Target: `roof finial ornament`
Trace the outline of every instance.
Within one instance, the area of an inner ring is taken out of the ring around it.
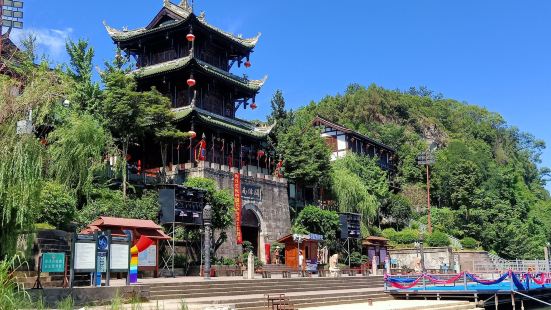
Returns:
[[[199,20],[204,22],[205,20],[206,22],[206,15],[205,11],[201,11],[198,17]]]
[[[180,7],[191,12],[193,11],[193,0],[191,2],[191,6],[188,1],[189,0],[181,0],[179,4],[177,5]]]

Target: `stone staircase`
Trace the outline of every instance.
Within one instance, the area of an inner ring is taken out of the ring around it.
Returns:
[[[148,285],[150,300],[183,300],[190,304],[196,303],[203,304],[233,304],[238,309],[248,310],[265,309],[267,302],[265,294],[284,294],[288,297],[295,308],[366,302],[369,298],[375,301],[393,299],[383,292],[383,277],[345,276],[338,278],[321,278],[314,276],[310,278],[280,278],[245,280],[240,279],[171,283],[160,283]]]

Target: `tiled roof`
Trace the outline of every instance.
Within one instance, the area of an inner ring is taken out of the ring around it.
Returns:
[[[92,222],[89,226],[95,226],[99,227],[104,226],[117,226],[137,228],[160,229],[162,227],[157,224],[150,220],[131,219],[127,218],[118,218],[114,217],[100,216],[96,221]]]
[[[175,119],[178,121],[187,118],[191,113],[195,113],[197,116],[199,121],[215,126],[224,128],[231,131],[255,138],[264,138],[270,133],[274,126],[260,127],[245,121],[227,117],[210,112],[192,105],[191,105],[180,108],[174,109],[172,110],[175,115]]]
[[[261,80],[249,80],[235,75],[190,56],[186,56],[181,58],[153,65],[140,68],[129,73],[134,75],[138,78],[144,78],[175,71],[185,68],[187,66],[193,66],[206,73],[216,76],[236,85],[241,86],[253,91],[259,91],[267,79],[267,75]]]
[[[183,1],[178,5],[172,4],[169,0],[164,0],[163,7],[182,18],[173,23],[164,24],[152,29],[141,28],[133,30],[118,30],[109,26],[104,21],[104,24],[108,33],[114,41],[126,41],[148,34],[170,29],[176,28],[185,23],[190,18],[196,18],[187,2],[188,1]],[[243,38],[222,30],[207,23],[205,16],[202,14],[195,19],[202,25],[214,31],[238,44],[242,45],[243,47],[251,49],[256,45],[261,34],[259,33],[255,38]]]

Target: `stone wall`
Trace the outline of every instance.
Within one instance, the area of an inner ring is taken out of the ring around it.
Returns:
[[[423,249],[425,269],[430,269],[439,270],[443,264],[447,264],[447,266],[454,266],[454,256],[450,247],[428,247]],[[415,249],[390,249],[389,252],[391,260],[397,264],[399,268],[406,267],[413,270],[420,271],[419,263],[421,258],[419,249],[413,248]]]
[[[456,252],[459,257],[459,261],[462,271],[477,272],[475,267],[475,263],[483,264],[489,266],[493,265],[486,251],[466,250],[463,250]]]
[[[241,183],[251,184],[260,186],[262,194],[260,201],[243,199],[242,204],[243,209],[249,209],[253,211],[257,217],[260,223],[260,231],[258,247],[261,261],[266,262],[264,250],[265,244],[275,242],[280,238],[290,233],[291,226],[287,187],[287,181],[282,178],[278,178],[265,174],[263,170],[256,171],[255,167],[249,166],[239,171],[241,175]],[[185,177],[202,177],[212,179],[216,181],[220,189],[227,189],[233,192],[233,174],[237,172],[237,168],[230,169],[226,166],[204,162],[197,167],[185,169]],[[233,224],[226,231],[228,239],[219,249],[217,253],[217,257],[228,257],[232,258],[238,256],[242,251],[241,245],[237,245],[236,240],[236,229]]]

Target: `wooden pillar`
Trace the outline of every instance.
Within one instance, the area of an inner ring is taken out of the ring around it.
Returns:
[[[190,138],[189,158],[189,163],[193,163],[193,138]],[[194,117],[192,117],[191,124],[191,131],[195,131],[195,124]]]

